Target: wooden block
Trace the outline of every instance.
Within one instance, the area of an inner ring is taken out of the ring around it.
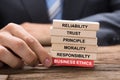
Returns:
[[[88,37],[92,38],[96,38],[96,31],[87,31],[75,30],[71,30],[57,29],[51,29],[51,36],[69,36],[74,37],[72,36],[77,37],[87,37],[90,38]]]
[[[54,51],[62,51],[75,52],[93,52],[91,53],[95,52],[96,54],[98,46],[94,45],[81,45],[67,44],[52,44],[52,46],[51,50]]]
[[[94,53],[84,53],[80,52],[82,53],[73,52],[69,52],[57,51],[51,51],[50,55],[53,57],[58,58],[64,58],[75,59],[79,59],[84,60],[82,59],[91,60],[96,60],[96,54]]]
[[[76,59],[62,58],[53,58],[53,66],[72,66],[85,67],[94,67],[94,60],[86,60]]]
[[[98,22],[94,22],[82,21],[68,20],[53,20],[53,27],[56,28],[69,29],[83,30],[92,30],[96,31],[99,30],[99,23]]]
[[[51,43],[60,43],[67,44],[65,43],[70,44],[79,44],[92,45],[97,45],[97,38],[85,38],[81,37],[79,38],[75,37],[71,37],[57,36],[52,36],[51,39]]]
[[[8,75],[4,75],[0,74],[0,80],[8,80]]]

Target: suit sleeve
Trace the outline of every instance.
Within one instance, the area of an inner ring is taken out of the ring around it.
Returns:
[[[120,28],[120,10],[116,10],[116,11],[109,13],[111,12],[107,13],[102,13],[94,15],[81,19],[79,20],[86,21],[95,21],[100,22],[101,26],[101,28],[106,28],[104,27],[108,28],[106,27],[111,28],[116,28],[116,29]]]
[[[108,12],[100,13],[90,16],[80,19],[80,20],[85,21],[95,21],[100,23],[100,29],[97,34],[98,40],[98,45],[103,46],[111,45],[116,44],[120,44],[120,0],[111,0],[110,3],[110,5],[112,12]]]

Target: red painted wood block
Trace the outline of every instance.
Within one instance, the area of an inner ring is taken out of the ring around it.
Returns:
[[[56,66],[72,66],[85,67],[94,67],[94,60],[86,60],[80,59],[76,59],[62,58],[53,58],[53,65]]]

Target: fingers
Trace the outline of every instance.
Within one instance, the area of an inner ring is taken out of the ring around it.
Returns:
[[[32,45],[36,47],[33,47],[30,45],[32,48],[37,54],[41,62],[44,66],[49,67],[52,65],[52,58],[46,51],[39,43],[40,42],[37,43],[37,42]]]
[[[18,38],[13,36],[6,32],[3,32],[2,34],[1,32],[1,37],[0,44],[11,49],[13,52],[21,58],[22,58],[23,61],[27,64],[32,66],[36,64],[37,60],[37,56],[36,55],[27,45],[24,41]],[[3,37],[2,35],[3,33],[4,35]]]
[[[52,58],[45,50],[36,39],[24,30],[21,26],[14,24],[9,24],[7,28],[6,26],[6,30],[9,31],[10,31],[10,33],[14,36],[18,37],[26,42],[27,44],[31,49],[32,51],[33,49],[33,53],[34,51],[37,55],[42,64],[43,64],[48,67],[52,65]]]
[[[19,67],[23,66],[23,62],[18,58],[15,56],[4,47],[0,45],[0,61],[1,61],[7,64],[11,67],[14,68],[21,68]],[[0,62],[1,68],[3,66],[2,62],[1,64]]]

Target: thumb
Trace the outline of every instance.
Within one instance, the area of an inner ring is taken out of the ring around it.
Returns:
[[[34,49],[37,55],[39,60],[45,67],[49,67],[52,66],[53,61],[52,60],[52,56],[46,51],[44,47],[41,46],[43,45],[37,44],[35,45],[38,47],[34,48]]]
[[[52,58],[46,51],[43,51],[43,55],[39,55],[40,60],[42,64],[46,67],[48,67],[52,66],[53,63]]]

